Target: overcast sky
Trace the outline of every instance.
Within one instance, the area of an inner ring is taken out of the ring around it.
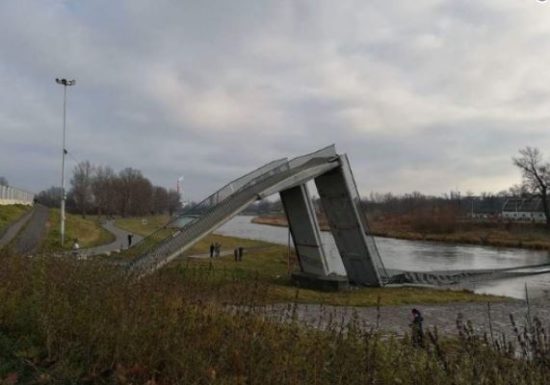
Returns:
[[[348,153],[361,194],[378,192],[442,194],[452,189],[497,192],[519,182],[519,174],[510,160],[525,145],[537,146],[550,158],[550,1],[526,0],[426,0],[196,1],[135,0],[119,1],[1,0],[0,11],[0,172],[12,185],[37,192],[60,182],[63,88],[55,83],[56,76],[76,79],[77,85],[68,89],[67,140],[67,171],[82,159],[119,170],[128,166],[139,169],[155,184],[174,188],[178,177],[184,175],[186,191],[197,200],[232,179],[276,158],[300,155],[335,142],[338,151]]]

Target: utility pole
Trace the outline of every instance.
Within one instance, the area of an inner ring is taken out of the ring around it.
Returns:
[[[60,227],[61,243],[61,247],[65,246],[64,245],[65,239],[65,203],[66,199],[65,184],[64,172],[65,168],[65,155],[67,154],[66,145],[66,107],[67,87],[75,85],[76,81],[74,80],[69,80],[62,78],[56,78],[56,83],[64,86],[64,90],[63,105],[63,118],[62,141],[62,152],[61,175],[61,187],[62,191],[61,210],[61,222]]]

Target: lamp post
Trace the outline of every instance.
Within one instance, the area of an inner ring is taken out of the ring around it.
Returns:
[[[65,237],[65,203],[66,199],[65,186],[64,170],[65,166],[65,156],[67,152],[65,144],[66,122],[66,106],[67,86],[71,86],[75,85],[76,80],[71,80],[56,78],[56,83],[64,86],[64,90],[63,107],[63,118],[62,151],[61,178],[62,199],[61,202],[61,223],[60,227],[61,241],[61,247],[65,246],[64,245]]]

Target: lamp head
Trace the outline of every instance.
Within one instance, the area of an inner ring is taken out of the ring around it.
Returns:
[[[55,79],[57,84],[61,84],[65,86],[71,86],[75,84],[77,82],[74,80],[69,80],[62,78],[57,78]]]

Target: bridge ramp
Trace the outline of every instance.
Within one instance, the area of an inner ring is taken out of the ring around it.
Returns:
[[[210,233],[237,214],[253,202],[266,196],[271,195],[274,188],[278,191],[291,188],[299,185],[338,166],[338,163],[331,162],[326,158],[313,158],[298,166],[280,170],[248,184],[211,207],[208,211],[190,222],[163,241],[154,249],[146,254],[139,257],[130,264],[130,271],[140,274],[145,274],[154,271],[168,263],[180,255],[205,236]]]

